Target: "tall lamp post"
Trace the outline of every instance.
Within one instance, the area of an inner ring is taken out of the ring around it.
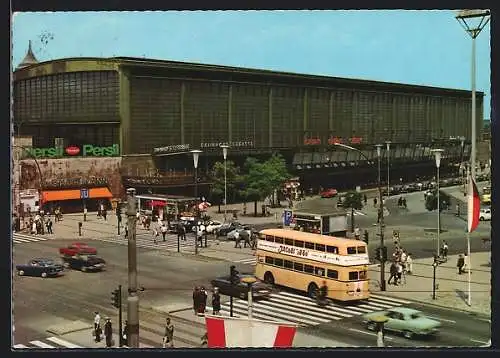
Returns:
[[[193,156],[194,174],[195,186],[195,255],[199,254],[198,253],[198,232],[199,224],[198,222],[199,218],[199,214],[198,191],[198,177],[197,173],[199,156],[202,151],[200,150],[191,150],[191,152]]]
[[[378,162],[378,188],[380,204],[380,218],[379,222],[380,226],[380,234],[379,232],[380,240],[380,249],[384,254],[381,255],[380,264],[381,271],[380,272],[380,287],[381,291],[386,291],[385,272],[385,258],[386,249],[384,245],[384,228],[383,205],[383,200],[381,182],[381,167],[380,169],[381,151],[382,146],[383,145],[379,144],[375,147],[377,148]],[[334,143],[334,145],[348,150],[352,150],[357,152],[365,159],[369,162],[370,160],[362,151],[358,149],[344,144],[338,143]]]
[[[480,33],[490,20],[490,10],[482,9],[477,9],[475,10],[470,9],[458,11],[456,18],[464,29],[472,38],[471,85],[472,101],[471,132],[471,145],[470,168],[470,174],[472,179],[475,180],[476,162],[476,142],[477,138],[476,133],[476,43],[476,39]],[[468,305],[471,306],[470,273],[471,262],[470,251],[470,235],[467,229],[468,265]]]
[[[391,142],[389,141],[386,142],[387,158],[387,197],[391,196],[390,195],[390,148]]]
[[[465,137],[461,136],[463,137],[460,137],[461,152],[460,157],[460,167],[459,165],[460,171],[460,175],[463,183],[464,189],[464,194],[466,193],[466,189],[465,178],[466,178],[465,173],[466,172],[464,162],[464,153],[465,141]]]
[[[227,145],[223,145],[219,146],[221,147],[223,151],[224,165],[224,222],[226,222],[227,218],[227,157],[229,146]]]
[[[437,181],[436,179],[437,185],[437,255],[439,258],[440,254],[440,234],[441,230],[440,215],[440,188],[439,184],[440,180],[440,166],[442,154],[445,151],[442,149],[434,149],[430,151],[434,153],[437,172]]]

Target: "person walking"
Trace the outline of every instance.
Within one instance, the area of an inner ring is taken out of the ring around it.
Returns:
[[[154,244],[158,244],[159,231],[157,227],[156,227],[154,228],[153,229],[153,238]]]
[[[101,316],[100,318],[99,312],[96,311],[95,313],[94,320],[94,329],[95,341],[96,343],[100,342],[101,338],[101,333],[102,333],[100,325]]]
[[[448,245],[446,241],[444,240],[443,239],[442,251],[442,255],[443,259],[447,260],[448,250]]]
[[[122,333],[123,334],[122,339],[122,345],[124,345],[128,347],[128,341],[129,331],[129,327],[128,320],[125,320],[125,321]]]
[[[396,263],[397,267],[397,278],[395,286],[399,282],[400,285],[402,283],[403,271],[403,266],[402,262],[398,262]]]
[[[166,225],[167,224],[163,223],[161,225],[161,230],[163,241],[164,243],[166,240],[166,235],[168,230]]]
[[[460,254],[457,260],[457,264],[458,274],[462,274],[463,272],[463,268],[465,264],[465,260],[462,254]]]
[[[104,333],[105,337],[106,345],[107,348],[111,348],[113,345],[113,337],[112,324],[109,317],[108,318],[107,316],[106,321],[104,328]]]
[[[200,292],[200,307],[199,312],[200,314],[204,314],[206,310],[206,307],[208,295],[205,288],[203,287],[201,287]]]
[[[174,332],[174,327],[169,316],[168,318],[167,316],[166,321],[165,331],[163,339],[163,348],[173,348],[174,346],[173,342]]]
[[[364,201],[364,204],[366,207],[367,203],[367,196],[365,193],[363,197]]]
[[[49,216],[46,223],[47,231],[48,234],[53,234],[53,229],[52,231],[53,224]]]
[[[241,248],[241,242],[240,235],[238,230],[237,229],[234,235],[235,243],[234,249],[235,248],[239,247],[241,250],[242,246]]]
[[[388,284],[391,284],[391,280],[393,280],[395,286],[396,284],[397,286],[397,267],[395,262],[394,260],[391,264],[390,269],[390,276],[388,280]]]
[[[217,287],[215,287],[213,292],[212,299],[212,303],[213,315],[219,315],[220,313],[221,306],[219,290]]]
[[[103,219],[106,221],[107,221],[107,212],[105,208],[102,212]]]
[[[195,287],[193,291],[193,296],[192,294],[193,302],[193,306],[194,314],[197,315],[198,313],[200,302],[200,291],[199,287]]]
[[[410,253],[408,253],[406,259],[406,272],[411,275],[413,272],[413,263],[412,254]]]

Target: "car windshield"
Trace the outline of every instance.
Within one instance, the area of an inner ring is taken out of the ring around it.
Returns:
[[[423,317],[421,313],[414,313],[410,315],[410,318],[413,319],[418,319],[422,317]]]

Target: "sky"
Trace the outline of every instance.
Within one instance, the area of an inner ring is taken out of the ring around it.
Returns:
[[[111,57],[116,56],[139,57],[222,65],[391,82],[471,90],[471,58],[472,40],[455,18],[455,12],[451,10],[375,10],[287,11],[179,11],[157,12],[64,12],[14,13],[12,36],[13,48],[12,59],[14,68],[23,60],[31,39],[35,55],[40,62],[67,57]],[[490,119],[490,23],[476,39],[476,89],[485,93],[484,118]]]

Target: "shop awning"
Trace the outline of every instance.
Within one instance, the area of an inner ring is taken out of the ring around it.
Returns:
[[[74,200],[81,199],[104,198],[112,198],[113,196],[109,189],[106,187],[99,187],[101,188],[78,189],[58,190],[42,191],[42,201],[45,202],[55,201]]]

